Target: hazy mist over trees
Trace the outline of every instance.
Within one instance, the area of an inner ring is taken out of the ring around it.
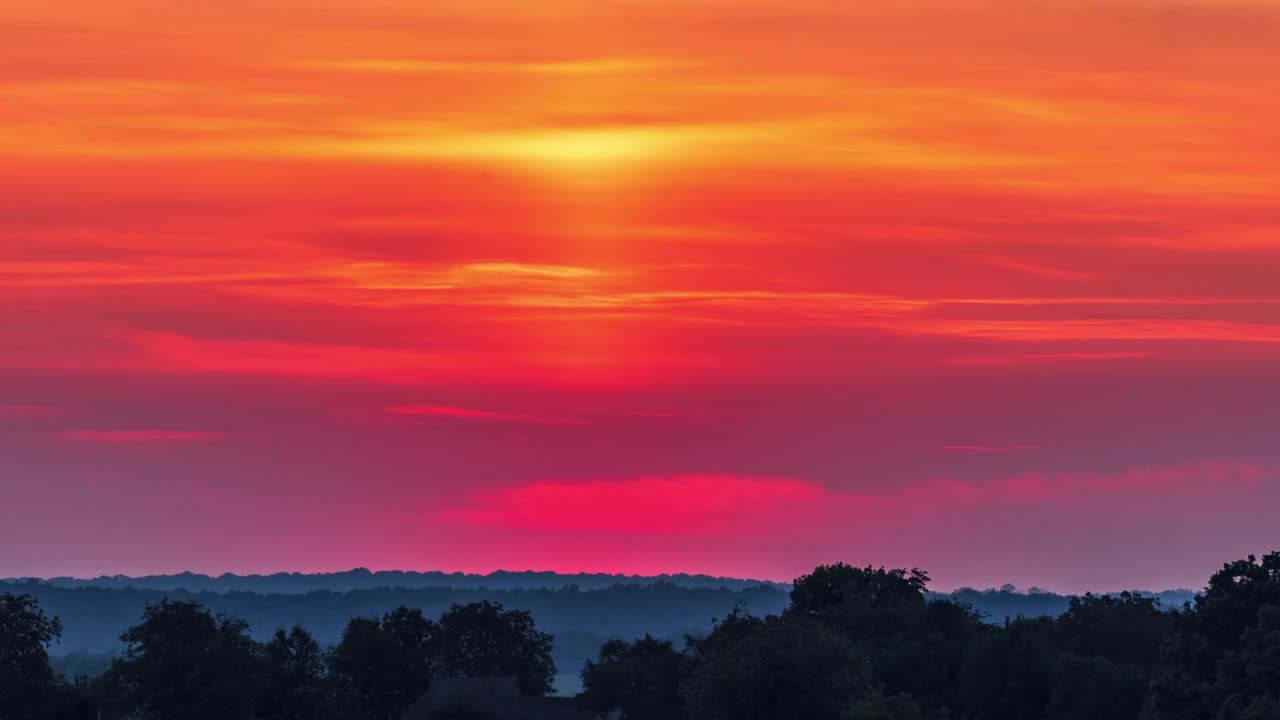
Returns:
[[[558,635],[557,657],[578,663],[611,637],[637,637],[647,634],[678,641],[687,632],[710,630],[712,618],[723,617],[737,607],[760,616],[780,612],[789,604],[790,585],[747,580],[684,575],[634,576],[532,572],[500,572],[487,575],[399,572],[370,572],[359,569],[341,573],[313,574],[286,573],[263,576],[208,576],[189,573],[145,577],[107,576],[91,579],[12,579],[0,582],[0,591],[33,595],[47,611],[65,620],[64,635],[51,654],[73,663],[82,653],[101,654],[120,649],[119,633],[135,622],[145,605],[165,598],[197,600],[215,612],[223,612],[248,620],[252,637],[265,642],[276,628],[302,625],[322,643],[336,643],[349,617],[377,615],[404,604],[436,615],[456,603],[492,601],[509,608],[530,611],[544,628]],[[1010,585],[1001,589],[979,590],[964,588],[948,594],[927,593],[929,597],[951,599],[974,606],[988,622],[1003,622],[1006,618],[1062,614],[1071,597],[1042,591],[1019,592]],[[1192,598],[1192,591],[1145,593],[1159,598],[1166,607],[1178,606]],[[270,593],[247,588],[279,588]],[[457,580],[457,586],[438,584]]]

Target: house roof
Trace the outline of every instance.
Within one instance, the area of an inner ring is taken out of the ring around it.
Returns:
[[[582,709],[574,698],[526,696],[520,693],[518,679],[513,676],[452,678],[433,678],[430,689],[401,716],[401,720],[439,720],[464,714],[469,718],[488,718],[492,720],[592,720],[592,713]]]

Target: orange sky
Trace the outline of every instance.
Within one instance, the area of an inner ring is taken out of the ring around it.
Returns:
[[[0,0],[0,451],[12,458],[0,472],[0,574],[367,567],[691,570],[786,578],[824,560],[925,565],[946,583],[1024,581],[1051,587],[1194,582],[1226,558],[1267,549],[1269,522],[1241,520],[1222,498],[1277,511],[1280,338],[1280,64],[1280,3],[1269,0],[738,2],[404,2]],[[55,547],[19,543],[24,527],[78,527]],[[172,527],[153,519],[196,509],[209,518]],[[866,508],[894,508],[903,525],[881,526]],[[635,497],[684,496],[668,512]],[[576,519],[631,505],[616,522]],[[1108,558],[1117,543],[1135,543],[1135,558]],[[1020,496],[1030,477],[1044,492]]]

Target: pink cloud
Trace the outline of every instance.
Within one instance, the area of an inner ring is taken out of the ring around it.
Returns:
[[[110,444],[126,444],[164,442],[187,442],[211,440],[220,437],[221,433],[198,431],[134,430],[71,430],[58,432],[57,435],[61,437],[92,442]]]
[[[1136,469],[1112,474],[1070,473],[1032,473],[1001,479],[987,488],[987,493],[1013,498],[1053,498],[1091,496],[1139,491],[1155,495],[1183,494],[1228,486],[1237,487],[1252,486],[1280,476],[1280,468],[1275,465],[1238,462],[1215,461],[1175,466]]]
[[[1280,323],[1207,319],[1095,318],[1013,320],[972,318],[961,319],[925,317],[914,323],[882,324],[885,329],[898,332],[1020,342],[1118,341],[1215,342],[1252,343],[1280,343]]]
[[[507,528],[563,529],[688,535],[758,533],[762,525],[772,525],[795,511],[819,506],[827,492],[816,483],[786,478],[740,477],[721,475],[690,475],[665,478],[643,478],[584,482],[536,481],[524,486],[471,495],[474,506],[447,509],[444,517],[455,522]]]
[[[937,448],[941,451],[948,452],[975,452],[979,453],[992,452],[1007,452],[1023,450],[1037,449],[1040,447],[1036,445],[1016,444],[1018,445],[948,445]]]
[[[737,567],[774,579],[788,579],[820,562],[839,560],[923,567],[934,572],[940,589],[962,584],[997,585],[1011,579],[1056,589],[1114,589],[1168,586],[1171,577],[1198,579],[1220,562],[1221,549],[1203,547],[1203,535],[1187,532],[1213,518],[1233,518],[1213,530],[1221,541],[1246,550],[1267,537],[1268,519],[1280,508],[1280,465],[1234,461],[1215,461],[1105,473],[1027,473],[975,483],[943,477],[909,486],[843,490],[793,478],[716,475],[689,475],[580,482],[544,480],[472,495],[435,515],[432,527],[454,527],[450,532],[476,533],[479,555],[498,563],[541,566],[569,551],[582,568],[712,568],[721,573]],[[421,527],[422,515],[414,515],[413,527]]]
[[[420,404],[419,405],[397,406],[385,408],[386,412],[397,415],[421,416],[522,423],[554,425],[591,426],[596,423],[585,420],[573,418],[500,411],[488,411],[441,405]]]
[[[1064,362],[1081,362],[1117,360],[1132,360],[1156,357],[1158,353],[1137,351],[1125,351],[1121,352],[1067,352],[1045,353],[1016,353],[992,355],[952,357],[943,359],[947,364],[993,366]]]
[[[12,404],[0,403],[0,420],[43,420],[52,419],[75,413],[79,409],[56,406]]]
[[[1225,485],[1241,490],[1280,476],[1280,468],[1271,465],[1233,462],[1208,462],[1179,466],[1139,469],[1110,474],[1071,473],[1015,475],[981,483],[941,478],[899,489],[845,491],[830,489],[818,483],[791,478],[714,475],[687,475],[579,482],[537,480],[524,485],[470,495],[470,504],[445,510],[445,518],[464,524],[527,529],[569,529],[619,532],[732,535],[778,529],[793,521],[805,532],[821,532],[839,527],[872,528],[913,518],[947,517],[949,522],[962,520],[966,511],[1027,510],[1027,505],[1071,503],[1109,507],[1118,497],[1162,498],[1220,492]],[[981,452],[997,452],[1018,447],[971,446]]]
[[[1098,273],[1054,267],[1007,257],[992,257],[984,259],[986,263],[994,267],[1045,278],[1055,279],[1084,281],[1095,280],[1099,278]]]
[[[62,349],[48,348],[24,356],[0,357],[0,366],[77,371],[89,364],[97,370],[110,371],[267,376],[403,384],[473,383],[580,388],[645,386],[671,383],[712,373],[722,378],[733,363],[711,353],[660,348],[627,349],[621,336],[607,341],[593,335],[581,345],[547,342],[545,334],[533,331],[520,338],[517,352],[505,347],[500,353],[480,342],[461,337],[456,345],[409,346],[386,345],[376,341],[365,344],[196,337],[179,333],[115,329],[110,347],[69,357]]]

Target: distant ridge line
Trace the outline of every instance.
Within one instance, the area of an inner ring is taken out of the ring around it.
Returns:
[[[597,573],[559,573],[551,571],[516,571],[500,570],[485,574],[435,571],[370,570],[362,567],[346,571],[319,573],[283,572],[268,574],[248,574],[224,573],[216,576],[191,572],[137,576],[103,575],[91,578],[60,576],[45,578],[0,578],[3,583],[37,582],[61,588],[130,588],[152,590],[186,590],[194,592],[232,592],[241,591],[282,594],[302,593],[325,590],[343,592],[353,590],[382,588],[517,589],[560,589],[573,585],[582,590],[604,589],[618,585],[646,585],[664,584],[690,589],[720,589],[741,590],[753,588],[790,589],[790,583],[683,573],[650,575],[636,575]]]
[[[301,594],[318,591],[344,592],[379,589],[521,590],[560,590],[571,587],[584,591],[602,590],[622,586],[666,586],[684,589],[771,590],[790,591],[791,583],[686,573],[665,573],[653,575],[499,570],[484,574],[456,572],[387,570],[374,571],[359,567],[346,571],[309,573],[299,572],[280,572],[268,574],[249,574],[225,573],[217,575],[189,572],[130,576],[121,574],[82,578],[59,576],[45,578],[23,577],[0,578],[0,584],[15,585],[31,582],[66,589],[89,588],[205,592],[221,593],[248,592],[263,594]],[[1034,587],[1024,590],[1006,586],[981,590],[965,586],[949,592],[931,591],[929,596],[957,598],[1008,595],[1066,598],[1073,594],[1049,592]],[[1157,591],[1141,590],[1131,591],[1160,598],[1166,606],[1173,602],[1180,603],[1193,597],[1197,591],[1180,588]]]

